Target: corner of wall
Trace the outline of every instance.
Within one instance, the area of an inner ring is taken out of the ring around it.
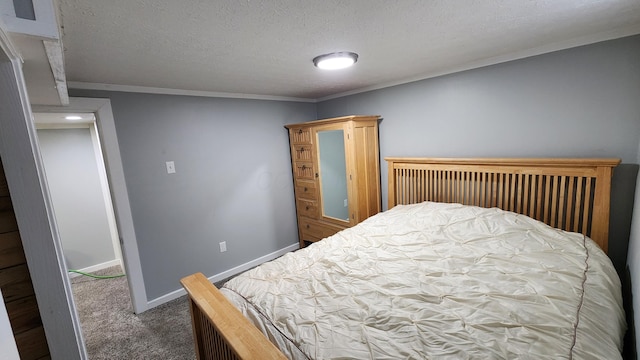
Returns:
[[[636,352],[637,345],[640,341],[638,337],[640,333],[639,329],[640,323],[640,175],[636,180],[636,188],[633,209],[627,260],[626,274],[629,278],[625,282],[629,284],[629,293],[626,297],[631,301],[631,307],[626,310],[632,312],[627,315],[628,322],[632,322],[628,325],[628,335],[625,340],[634,344],[625,344],[625,350]],[[640,164],[640,141],[639,141],[637,162]],[[633,294],[637,295],[634,298]]]

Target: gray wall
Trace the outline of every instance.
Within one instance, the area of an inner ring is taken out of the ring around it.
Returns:
[[[71,96],[110,98],[112,107],[139,250],[142,269],[148,301],[180,289],[179,278],[199,271],[208,276],[217,274],[298,242],[288,137],[284,124],[316,119],[315,104],[307,103],[162,95],[75,90],[70,90]],[[165,161],[175,161],[176,174],[166,174]],[[228,251],[220,254],[218,243],[226,240]]]
[[[355,114],[380,114],[384,119],[380,125],[381,155],[386,156],[597,156],[621,157],[624,163],[636,163],[638,138],[640,133],[640,35],[529,58],[322,102],[317,105],[319,118]]]
[[[636,336],[635,340],[636,344],[640,344],[640,339],[637,338],[640,333],[640,176],[637,181],[635,192],[635,201],[633,210],[633,214],[629,247],[627,270],[631,277],[630,281],[632,300],[633,305],[631,313],[634,321],[634,329]],[[639,139],[637,160],[640,164],[640,141]],[[630,312],[629,307],[626,312]]]
[[[115,260],[115,256],[99,174],[97,162],[89,128],[74,129],[38,130],[38,137],[46,174],[62,244],[64,256],[69,269],[82,269]]]

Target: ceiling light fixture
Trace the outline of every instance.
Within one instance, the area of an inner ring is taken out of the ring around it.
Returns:
[[[71,115],[69,116],[65,116],[65,119],[68,120],[80,120],[83,118],[80,116],[75,115]]]
[[[351,52],[335,52],[318,56],[313,59],[313,62],[315,66],[321,69],[332,70],[342,69],[351,66],[356,63],[358,58],[358,54]]]

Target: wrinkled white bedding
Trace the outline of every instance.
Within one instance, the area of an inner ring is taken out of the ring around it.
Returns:
[[[594,242],[580,234],[560,231],[525,216],[499,210],[459,205],[428,202],[414,205],[398,206],[313,245],[264,264],[229,281],[222,290],[288,357],[296,359],[413,359],[436,358],[467,359],[621,359],[622,337],[626,326],[622,306],[620,281],[609,259]]]

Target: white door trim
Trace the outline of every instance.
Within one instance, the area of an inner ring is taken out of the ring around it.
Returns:
[[[97,129],[97,125],[95,121],[89,125],[89,129],[92,143],[94,149],[95,157],[98,169],[101,191],[106,210],[107,220],[115,258],[117,260],[118,264],[124,267],[119,236],[117,228],[117,223],[115,219],[115,213],[112,202],[110,189],[103,156],[102,147]]]
[[[138,314],[149,309],[143,278],[140,259],[131,210],[118,143],[116,130],[110,100],[108,99],[71,97],[68,106],[63,107],[55,106],[34,106],[34,111],[58,113],[63,112],[93,112],[96,116],[96,123],[101,141],[103,156],[111,191],[111,195],[123,254],[124,265],[129,285],[134,313]]]

